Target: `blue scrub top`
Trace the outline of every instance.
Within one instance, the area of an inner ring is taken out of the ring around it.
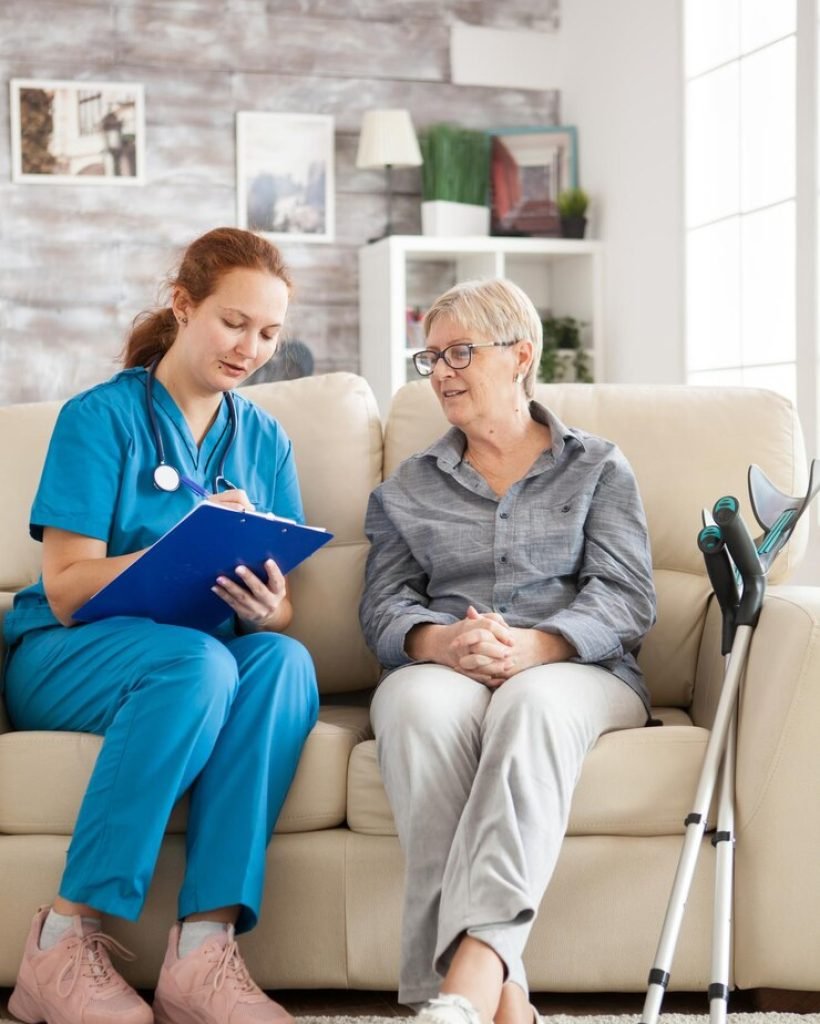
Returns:
[[[152,475],[159,458],[147,411],[147,369],[140,367],[120,372],[109,380],[69,400],[60,411],[29,520],[31,537],[40,541],[47,525],[105,541],[110,558],[150,546],[202,500],[184,485],[172,493],[155,488]],[[275,419],[241,395],[234,395],[238,432],[225,461],[224,476],[235,485],[245,490],[256,509],[303,522],[303,511],[290,439]],[[230,417],[225,399],[213,424],[198,449],[182,413],[160,381],[154,380],[153,395],[167,462],[211,491],[230,437]],[[13,644],[31,630],[59,625],[46,600],[41,576],[37,583],[19,592],[3,624],[6,643]]]

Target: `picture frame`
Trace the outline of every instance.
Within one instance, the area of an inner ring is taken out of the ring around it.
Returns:
[[[41,79],[12,79],[10,83],[12,182],[25,184],[120,185],[144,185],[145,126],[143,85],[131,82],[79,81]]]
[[[306,242],[333,242],[335,229],[334,174],[334,118],[326,115],[245,111],[237,113],[237,218],[239,226],[262,234],[271,239]]]
[[[491,130],[490,180],[491,184],[491,234],[496,235],[535,236],[560,236],[561,228],[556,199],[561,191],[578,186],[577,129],[573,126],[531,126]]]

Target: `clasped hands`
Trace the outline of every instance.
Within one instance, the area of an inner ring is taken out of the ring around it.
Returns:
[[[246,566],[238,566],[235,571],[241,582],[237,582],[225,576],[218,577],[212,591],[225,601],[236,615],[254,629],[262,630],[274,627],[287,594],[285,578],[277,565],[271,558],[265,562],[266,579],[262,579]],[[253,511],[254,507],[244,490],[236,489],[212,495],[208,500],[214,503],[224,505],[237,511]]]
[[[536,629],[510,627],[499,613],[480,613],[471,605],[464,619],[444,628],[448,631],[443,648],[448,665],[492,689],[501,685],[510,677],[528,668],[547,663],[567,660],[576,654],[574,647],[560,635],[543,632]]]

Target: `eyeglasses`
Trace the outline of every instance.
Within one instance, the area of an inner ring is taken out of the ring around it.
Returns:
[[[485,343],[459,342],[450,345],[439,351],[432,349],[425,349],[414,354],[412,358],[416,369],[420,376],[431,376],[439,359],[443,359],[446,365],[453,369],[465,369],[471,364],[473,350],[477,348],[490,347],[508,347],[517,343],[518,339],[514,340],[490,342]]]

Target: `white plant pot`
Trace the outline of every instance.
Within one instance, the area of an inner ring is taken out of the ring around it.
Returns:
[[[490,211],[488,207],[470,204],[438,200],[426,201],[421,204],[422,224],[422,234],[430,236],[485,236],[489,234],[490,222]]]

